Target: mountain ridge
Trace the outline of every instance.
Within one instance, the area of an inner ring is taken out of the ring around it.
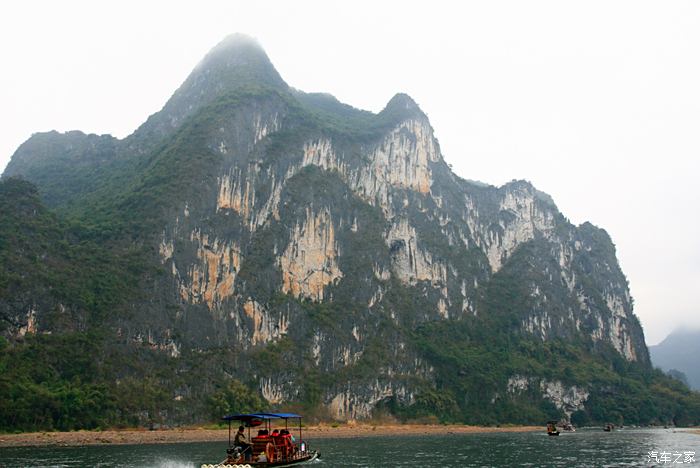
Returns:
[[[700,390],[700,370],[695,358],[700,350],[699,340],[700,330],[689,328],[682,328],[673,331],[657,345],[649,346],[651,360],[653,365],[660,368],[666,372],[673,370],[682,372],[688,380],[689,386],[695,390]]]
[[[236,73],[205,89],[192,85],[206,69],[228,70],[229,40],[224,40],[193,72],[164,107],[128,138],[116,142],[111,154],[80,136],[69,150],[56,143],[43,152],[26,144],[15,154],[0,183],[11,184],[17,175],[37,184],[44,202],[63,219],[76,242],[95,242],[93,265],[101,258],[110,265],[110,274],[81,293],[96,297],[108,286],[118,300],[106,314],[89,302],[74,303],[54,296],[39,308],[29,300],[3,308],[3,332],[16,359],[22,361],[31,344],[55,330],[47,318],[52,310],[67,310],[77,316],[101,316],[88,328],[73,327],[80,343],[84,332],[98,333],[95,345],[106,357],[100,367],[120,376],[119,386],[99,372],[84,385],[110,385],[120,410],[111,420],[144,425],[147,421],[192,422],[223,412],[274,406],[298,407],[322,419],[367,419],[386,411],[401,419],[428,417],[474,423],[533,422],[561,416],[578,422],[611,420],[639,423],[694,420],[697,415],[672,409],[693,404],[692,394],[653,371],[627,284],[608,233],[587,223],[575,227],[561,214],[551,198],[523,180],[497,187],[474,184],[455,175],[446,163],[427,117],[409,96],[398,93],[379,114],[361,111],[322,94],[306,94],[279,83],[260,83]],[[65,280],[59,275],[34,281],[37,290]],[[655,393],[649,380],[667,382],[670,393]],[[16,380],[28,388],[38,384],[23,373]],[[660,402],[670,394],[682,405],[670,408]],[[65,385],[63,372],[57,369],[55,386]],[[245,44],[263,62],[257,45]],[[56,174],[69,184],[50,184]],[[31,320],[33,332],[19,335]],[[99,163],[80,168],[82,159]],[[24,255],[6,248],[5,256]],[[625,397],[610,398],[611,389]],[[60,162],[51,170],[50,157]],[[123,266],[113,258],[130,260]]]

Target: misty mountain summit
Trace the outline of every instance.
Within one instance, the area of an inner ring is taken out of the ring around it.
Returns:
[[[379,114],[356,109],[324,93],[306,93],[287,87],[256,40],[233,34],[222,41],[202,60],[159,112],[124,139],[73,132],[36,134],[17,149],[0,182],[0,345],[6,377],[0,383],[0,396],[14,408],[35,408],[43,403],[59,409],[38,416],[29,409],[0,414],[0,429],[70,429],[119,424],[188,423],[212,420],[224,413],[299,406],[315,418],[339,420],[367,419],[386,414],[404,421],[422,418],[478,424],[535,423],[562,418],[583,423],[700,423],[698,396],[651,366],[628,286],[608,233],[592,224],[572,225],[548,196],[525,181],[513,181],[499,188],[455,176],[443,157],[428,118],[408,95],[396,94]],[[58,398],[68,392],[76,396],[71,400]]]
[[[265,52],[256,40],[242,34],[233,34],[228,36],[210,51],[194,69],[165,105],[161,111],[153,115],[137,132],[157,131],[162,135],[167,134],[167,130],[161,128],[171,129],[178,128],[186,118],[194,114],[204,106],[244,88],[257,87],[268,87],[273,89],[288,90],[288,86],[280,76]]]
[[[658,367],[667,372],[674,370],[678,371],[684,374],[691,388],[696,390],[700,390],[700,365],[697,358],[700,353],[700,330],[692,329],[680,329],[676,330],[667,336],[662,342],[657,345],[649,347],[651,358],[653,365]]]
[[[385,107],[381,112],[381,114],[394,115],[402,115],[404,119],[414,118],[427,120],[427,117],[414,100],[408,95],[404,93],[396,93],[389,101]]]
[[[280,76],[265,52],[256,40],[241,34],[232,34],[224,39],[206,55],[172,97],[169,103],[176,99],[190,99],[193,106],[199,106],[205,104],[218,95],[234,91],[238,88],[244,86],[267,86],[285,90],[289,87]]]

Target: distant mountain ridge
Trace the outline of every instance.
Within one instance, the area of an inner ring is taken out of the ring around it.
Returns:
[[[457,177],[444,160],[427,116],[410,96],[399,93],[377,114],[353,108],[327,95],[289,89],[256,41],[234,34],[213,49],[160,110],[124,140],[76,132],[35,134],[17,150],[2,177],[0,264],[0,367],[13,370],[0,378],[0,395],[12,404],[0,416],[0,428],[74,428],[110,424],[189,423],[212,419],[223,413],[270,407],[296,407],[318,418],[341,420],[369,419],[386,413],[403,420],[426,418],[484,424],[543,421],[561,417],[583,423],[599,421],[639,423],[700,420],[700,411],[681,411],[695,397],[675,381],[653,370],[625,277],[608,233],[588,223],[575,227],[559,211],[551,197],[524,181],[513,181],[499,188]],[[36,415],[33,407],[62,408]],[[95,356],[88,366],[77,355]]]
[[[659,345],[649,346],[650,357],[653,365],[660,368],[665,371],[669,371],[673,369],[683,372],[687,378],[692,389],[700,390],[700,330],[694,329],[679,329],[668,335]]]

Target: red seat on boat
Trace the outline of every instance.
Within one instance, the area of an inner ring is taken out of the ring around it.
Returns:
[[[291,436],[287,434],[288,435],[281,435],[273,437],[274,444],[278,457],[282,458],[283,460],[287,460],[291,458],[293,454],[293,445],[291,441]]]
[[[266,451],[268,444],[272,442],[271,438],[265,435],[259,436],[251,438],[252,446],[252,453],[254,460],[261,453]]]

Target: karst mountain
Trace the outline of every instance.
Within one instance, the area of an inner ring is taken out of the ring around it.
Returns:
[[[523,180],[497,187],[457,177],[444,159],[428,118],[411,97],[398,93],[376,114],[345,105],[329,95],[298,91],[284,82],[256,40],[235,34],[223,40],[197,66],[162,108],[125,139],[79,132],[34,134],[16,150],[0,181],[0,322],[2,359],[0,427],[28,429],[96,427],[107,425],[180,424],[212,420],[229,411],[292,408],[321,419],[354,420],[389,415],[397,419],[479,423],[537,423],[561,417],[582,424],[601,421],[636,423],[699,422],[699,399],[680,383],[652,369],[625,275],[617,262],[614,244],[605,230],[591,224],[573,225],[557,208],[552,198]]]

